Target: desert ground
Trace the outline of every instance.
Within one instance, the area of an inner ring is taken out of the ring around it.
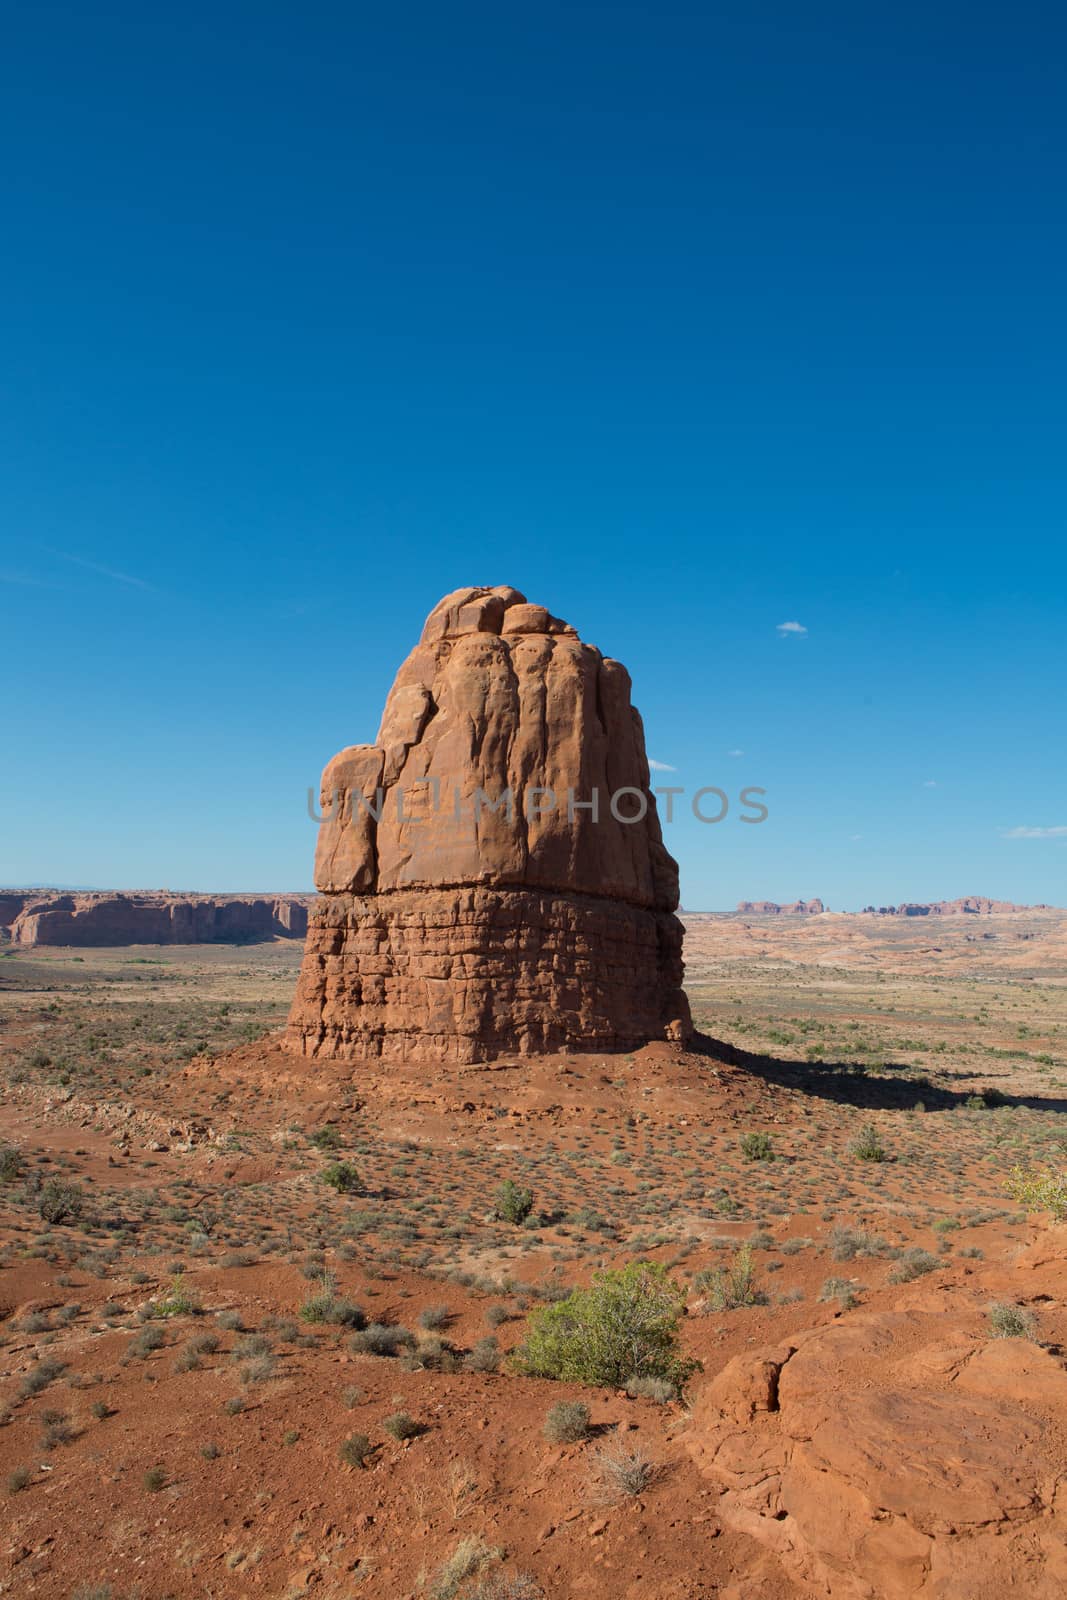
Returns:
[[[820,1438],[847,1505],[902,1446],[949,1457],[965,1369],[985,1440],[1010,1432],[1021,1450],[951,1470],[992,1508],[974,1520],[1010,1545],[1018,1595],[1063,1592],[1044,1538],[1048,1490],[1026,1479],[1027,1461],[1063,1461],[1067,1278],[1055,1228],[1007,1192],[1009,1174],[1062,1165],[1067,1103],[1067,912],[925,919],[686,917],[686,984],[700,1036],[689,1050],[661,1043],[627,1055],[573,1055],[466,1067],[313,1065],[278,1049],[302,951],[296,940],[234,946],[0,949],[0,1594],[86,1600],[510,1597],[777,1600],[797,1595],[989,1595],[980,1539],[972,1577],[953,1589],[923,1546],[870,1587],[847,1537],[755,1505],[752,1483],[729,1465],[722,1388],[764,1349],[809,1351],[834,1376]],[[681,1344],[701,1366],[679,1395],[551,1382],[513,1370],[529,1316],[605,1266],[662,1262],[687,1291]],[[915,1510],[874,1494],[877,1514],[902,1536],[955,1542],[967,1570],[966,1527],[927,1527]],[[545,1436],[549,1410],[575,1400],[589,1406],[589,1427],[570,1443]],[[506,1178],[533,1191],[533,1210],[521,1225],[498,1219],[492,1196]],[[922,1423],[885,1430],[904,1375],[928,1399]],[[755,1449],[781,1448],[774,1403],[742,1411]],[[850,1413],[864,1432],[865,1462],[845,1461]],[[892,1373],[878,1355],[878,1329],[898,1329]],[[344,1191],[326,1181],[341,1163],[354,1170]]]

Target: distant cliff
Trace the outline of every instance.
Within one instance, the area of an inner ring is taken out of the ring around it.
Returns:
[[[159,893],[88,893],[72,894],[0,891],[0,928],[6,928],[14,945],[100,946],[244,942],[267,940],[276,937],[304,938],[312,896],[208,896]]]
[[[995,900],[979,896],[968,896],[953,900],[924,903],[902,903],[898,905],[880,906],[867,905],[863,909],[864,914],[913,917],[969,914],[974,915],[983,915],[1055,909],[1046,904],[1026,906],[1007,901]]]
[[[806,901],[801,900],[782,904],[770,901],[742,901],[737,904],[737,913],[752,915],[816,915],[824,912],[827,908],[819,898]]]

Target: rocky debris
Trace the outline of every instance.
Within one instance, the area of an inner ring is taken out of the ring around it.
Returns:
[[[0,906],[21,898],[21,903],[9,925],[11,941],[16,944],[91,947],[137,944],[180,944],[210,942],[240,942],[283,937],[302,938],[306,934],[310,896],[208,896],[159,893],[113,893],[36,894],[0,897]]]
[[[1058,1443],[1067,1409],[1067,1376],[1061,1359],[1036,1345],[1008,1339],[993,1342],[947,1324],[943,1306],[857,1314],[794,1336],[779,1347],[736,1357],[697,1395],[687,1442],[695,1460],[722,1490],[717,1510],[723,1523],[755,1537],[775,1553],[806,1593],[842,1600],[971,1600],[1015,1591],[1039,1600],[1061,1595],[1067,1582],[1067,1508],[1055,1489],[1062,1472]]]
[[[663,845],[639,716],[630,703],[630,677],[622,665],[579,639],[574,629],[509,587],[460,589],[437,604],[389,693],[376,743],[345,748],[324,770],[314,879],[323,897],[312,910],[305,959],[289,1024],[289,1047],[306,1056],[398,1060],[416,1054],[460,1062],[568,1049],[628,1049],[654,1038],[684,1039],[691,1031],[682,978],[677,866]]]
[[[740,901],[737,905],[737,913],[751,915],[819,915],[828,909],[819,897],[807,901],[801,900],[783,904],[770,901]]]

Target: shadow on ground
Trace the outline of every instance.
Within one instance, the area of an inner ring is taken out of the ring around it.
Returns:
[[[863,1109],[910,1110],[921,1104],[926,1111],[960,1109],[977,1097],[972,1080],[966,1089],[956,1090],[932,1082],[927,1076],[914,1076],[906,1066],[887,1063],[875,1074],[864,1062],[804,1062],[756,1054],[697,1031],[687,1046],[694,1053],[751,1073],[762,1080]],[[1024,1106],[1036,1110],[1058,1113],[1067,1112],[1067,1099],[1008,1094],[996,1089],[985,1091],[985,1108]]]

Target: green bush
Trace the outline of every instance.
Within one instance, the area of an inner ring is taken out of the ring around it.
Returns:
[[[1030,1212],[1047,1211],[1057,1223],[1067,1219],[1067,1177],[1051,1173],[1027,1173],[1021,1168],[1015,1167],[1005,1185],[1010,1195]]]
[[[887,1158],[887,1152],[881,1141],[874,1124],[867,1123],[863,1128],[859,1136],[849,1147],[851,1154],[859,1160],[876,1163],[884,1162]]]
[[[681,1386],[698,1364],[681,1356],[678,1346],[678,1324],[684,1312],[685,1290],[658,1264],[638,1260],[621,1269],[607,1269],[596,1273],[588,1289],[576,1289],[560,1302],[539,1308],[528,1318],[526,1342],[516,1354],[516,1366],[528,1375],[594,1384],[624,1385],[631,1377],[659,1377]]]
[[[743,1156],[749,1160],[774,1160],[773,1142],[768,1134],[760,1132],[750,1132],[742,1135],[740,1142],[740,1149]]]
[[[712,1310],[721,1312],[765,1303],[766,1296],[758,1287],[752,1259],[752,1245],[746,1242],[737,1250],[729,1267],[720,1267],[698,1274],[694,1281],[694,1288],[705,1294]]]
[[[358,1171],[352,1163],[345,1161],[336,1161],[328,1164],[320,1174],[321,1180],[337,1192],[349,1194],[360,1192],[360,1180]]]
[[[84,1203],[84,1195],[77,1184],[54,1178],[48,1180],[42,1187],[37,1197],[37,1209],[43,1220],[51,1225],[59,1225],[66,1221],[74,1221],[81,1213]]]
[[[322,1152],[337,1150],[342,1144],[341,1134],[337,1128],[328,1124],[309,1136],[309,1143]]]
[[[494,1198],[495,1214],[499,1219],[515,1225],[521,1225],[530,1214],[533,1208],[534,1198],[532,1189],[519,1186],[512,1179],[505,1179],[497,1188]]]

